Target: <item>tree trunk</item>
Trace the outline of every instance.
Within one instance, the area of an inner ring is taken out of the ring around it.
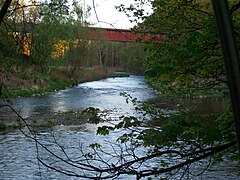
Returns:
[[[0,10],[0,26],[6,13],[12,1],[13,0],[5,0],[4,4],[3,5]]]

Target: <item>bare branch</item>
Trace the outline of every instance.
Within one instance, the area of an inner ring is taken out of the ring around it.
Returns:
[[[107,141],[114,152],[112,153],[107,152],[100,147],[92,148],[93,152],[93,157],[88,156],[89,153],[85,152],[80,145],[80,153],[83,155],[77,160],[72,160],[68,155],[66,150],[57,141],[53,133],[53,142],[65,156],[59,155],[51,150],[48,146],[44,145],[34,132],[30,128],[25,120],[20,115],[18,112],[8,105],[2,105],[0,108],[5,107],[9,108],[23,121],[30,133],[30,135],[24,132],[20,129],[25,136],[35,141],[36,145],[38,162],[52,170],[69,176],[93,179],[109,179],[116,178],[123,174],[136,175],[138,179],[149,176],[162,174],[174,171],[181,171],[183,177],[185,173],[191,174],[190,165],[227,149],[236,145],[237,144],[236,140],[222,144],[218,144],[212,147],[183,149],[183,151],[177,150],[175,146],[165,147],[160,148],[158,153],[149,154],[139,157],[137,156],[135,151],[137,147],[129,147],[129,144],[124,143],[122,144],[118,144],[113,142]],[[148,162],[154,161],[158,162],[161,158],[166,156],[171,158],[169,166],[165,167],[164,166],[156,168],[145,166]],[[41,156],[39,152],[41,147],[44,151],[47,159]],[[68,169],[65,165],[71,168],[74,168],[76,171]],[[105,155],[111,158],[106,159],[101,155]],[[201,173],[205,171],[209,165],[208,163],[206,167],[201,172]],[[46,161],[50,157],[52,158],[52,162]],[[189,144],[194,146],[196,145],[191,143]],[[63,165],[58,164],[63,162]],[[143,166],[146,168],[139,168]]]

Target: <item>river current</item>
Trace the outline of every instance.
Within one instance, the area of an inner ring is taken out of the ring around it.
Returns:
[[[177,100],[173,101],[154,91],[146,82],[142,76],[132,76],[123,78],[108,78],[103,80],[83,83],[75,87],[70,88],[46,95],[42,95],[33,97],[23,97],[12,100],[11,105],[20,112],[23,117],[27,117],[32,115],[50,112],[66,111],[83,109],[89,107],[97,107],[103,110],[111,110],[112,116],[131,115],[135,113],[134,109],[131,103],[126,103],[124,97],[119,94],[125,92],[141,101],[152,101],[157,102],[158,106],[167,110],[173,110],[177,103],[183,102],[191,108],[196,108],[200,111],[208,113],[215,113],[224,110],[224,103],[221,99],[211,98]],[[18,179],[16,180],[35,179],[76,179],[78,178],[68,177],[50,170],[43,166],[38,164],[36,147],[34,141],[28,138],[18,130],[0,135],[0,179],[3,180]],[[88,144],[96,142],[105,144],[107,149],[106,139],[111,142],[115,140],[118,134],[111,133],[108,137],[96,136],[96,125],[87,124],[76,126],[56,126],[51,131],[48,129],[37,132],[39,137],[49,147],[56,151],[60,151],[55,146],[51,135],[54,133],[54,137],[62,144],[68,147],[68,153],[74,155],[79,144]],[[240,179],[237,175],[236,171],[235,164],[231,162],[224,162],[224,163],[210,169],[200,177],[194,179]],[[136,178],[131,176],[124,176],[117,179],[127,179],[131,180]]]

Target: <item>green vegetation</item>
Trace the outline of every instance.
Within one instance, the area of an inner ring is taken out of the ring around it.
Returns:
[[[52,125],[53,124],[53,120],[51,119],[45,119],[45,123],[48,125]]]
[[[191,1],[157,1],[147,2],[138,1],[135,5],[127,7],[122,5],[117,8],[126,13],[132,14],[136,21],[140,19],[145,21],[139,24],[133,29],[137,32],[143,30],[148,31],[154,34],[165,34],[164,41],[160,44],[155,43],[156,39],[153,38],[146,42],[144,48],[146,57],[144,61],[145,75],[151,84],[156,88],[163,93],[180,96],[180,97],[202,95],[217,95],[219,96],[228,94],[226,74],[214,16],[211,6],[211,2],[190,0]],[[136,172],[131,171],[127,162],[115,167],[117,175],[118,168],[127,167],[126,174],[130,171],[139,178],[166,173],[173,173],[171,170],[189,169],[189,165],[208,157],[213,158],[215,163],[221,161],[220,157],[226,158],[239,161],[239,154],[236,139],[236,134],[231,107],[227,109],[220,117],[211,117],[205,114],[192,113],[180,106],[175,113],[169,113],[150,105],[140,104],[131,96],[123,94],[129,103],[131,101],[136,107],[137,112],[142,114],[144,118],[141,120],[135,117],[122,117],[122,121],[115,125],[100,127],[96,133],[104,135],[119,129],[126,129],[125,133],[117,140],[121,143],[131,143],[135,148],[142,147],[148,147],[148,152],[145,156],[131,161],[132,165],[146,162],[150,159],[161,158],[161,161],[156,165],[152,164],[148,169],[142,170],[134,169]],[[238,1],[230,1],[231,12],[238,41],[239,38],[239,30],[240,26],[239,22]],[[153,12],[149,17],[144,15],[140,5],[142,3],[151,3]],[[190,175],[184,171],[182,177]],[[138,129],[139,126],[144,127],[142,131]],[[180,162],[172,160],[180,158]],[[175,163],[170,163],[169,159]]]
[[[111,77],[115,78],[116,77],[127,77],[131,76],[127,73],[123,72],[116,72],[118,73],[114,73]]]
[[[13,0],[1,23],[0,30],[0,87],[1,97],[6,98],[10,97],[25,96],[50,92],[74,85],[81,82],[100,79],[111,75],[114,71],[119,69],[130,72],[137,73],[142,72],[143,51],[139,44],[128,43],[124,44],[120,43],[109,42],[103,39],[98,41],[90,41],[87,19],[90,9],[86,7],[85,11],[79,2],[74,1],[73,8],[69,8],[67,0],[59,2],[54,0],[44,3],[19,1]],[[1,1],[2,5],[9,0]],[[128,51],[128,57],[124,56]]]
[[[33,124],[36,124],[37,122],[36,118],[35,120],[34,118],[32,121]]]
[[[165,0],[144,1],[136,0],[136,4],[131,4],[129,8],[121,5],[117,8],[123,12],[133,14],[134,21],[144,20],[132,30],[159,35],[164,33],[164,41],[159,44],[154,37],[146,42],[143,48],[132,44],[123,45],[118,43],[109,43],[104,40],[97,42],[87,42],[87,24],[83,17],[84,12],[75,1],[73,12],[69,13],[66,1],[61,2],[61,7],[56,1],[52,0],[50,4],[38,6],[28,11],[29,19],[20,19],[20,10],[13,11],[14,16],[10,16],[10,12],[5,17],[5,26],[1,25],[0,46],[0,62],[5,65],[0,68],[1,87],[4,94],[9,93],[24,95],[55,90],[82,82],[79,78],[84,76],[84,80],[99,78],[93,67],[98,66],[102,73],[111,68],[119,68],[136,73],[145,71],[145,76],[154,87],[163,93],[176,95],[182,97],[203,94],[225,95],[228,99],[227,81],[214,15],[209,1],[183,0]],[[199,163],[203,160],[208,162],[204,170],[208,168],[212,162],[217,163],[224,159],[240,161],[231,106],[219,117],[210,117],[209,115],[193,113],[181,106],[174,112],[164,111],[151,104],[139,103],[135,98],[123,93],[127,103],[132,103],[137,113],[142,115],[142,119],[131,116],[120,116],[121,121],[114,124],[99,127],[97,133],[102,135],[121,130],[122,134],[117,140],[116,144],[110,144],[116,154],[109,154],[97,143],[90,144],[91,152],[84,152],[82,162],[75,165],[73,160],[70,164],[81,169],[82,174],[72,174],[76,176],[85,178],[112,179],[122,174],[136,175],[137,179],[162,175],[167,178],[175,173],[179,173],[181,178],[190,178],[200,173],[192,173],[195,163]],[[240,26],[239,1],[231,0],[230,5],[237,41],[239,48]],[[105,120],[96,108],[88,108],[85,112],[94,116],[89,118],[92,123],[97,124]],[[32,84],[26,89],[19,91],[9,87],[13,86],[14,78],[18,78],[17,89],[27,80],[31,80]],[[24,55],[24,37],[31,36],[30,54]],[[152,6],[153,14],[145,16],[142,6],[145,2]],[[109,155],[111,159],[119,158],[116,165],[105,161],[101,158],[101,153]],[[8,25],[15,28],[10,38]],[[65,120],[70,121],[72,116],[65,115]],[[53,121],[46,118],[45,122],[52,125]],[[142,148],[146,148],[146,154],[142,154]],[[48,168],[56,169],[53,163]],[[121,152],[116,152],[115,145]],[[60,168],[61,172],[69,172],[64,170]],[[141,155],[137,154],[141,148]],[[42,85],[37,88],[33,85]],[[71,17],[71,13],[76,15]]]
[[[6,125],[4,123],[0,123],[0,131],[5,130],[6,129]]]
[[[104,71],[101,67],[97,67],[85,68],[82,67],[78,69],[80,70],[76,70],[74,76],[69,76],[67,71],[64,69],[57,69],[51,70],[51,72],[44,74],[41,72],[33,72],[31,75],[36,77],[36,79],[32,79],[31,77],[23,78],[25,79],[13,77],[15,80],[13,84],[12,80],[14,79],[9,78],[8,77],[9,81],[5,83],[5,85],[3,91],[3,98],[11,97],[26,96],[39,95],[44,94],[48,92],[52,92],[72,86],[83,82],[100,79],[105,78],[109,76],[113,73],[110,69],[108,71]],[[11,75],[20,75],[25,72],[23,71],[19,73],[15,73]],[[28,71],[33,67],[29,66],[30,67],[26,70]]]
[[[144,67],[146,77],[153,86],[163,93],[185,97],[200,95],[215,95],[228,97],[227,81],[221,48],[220,44],[214,16],[211,6],[211,2],[190,0],[176,1],[172,0],[166,1],[140,1],[127,7],[120,5],[118,9],[126,13],[132,14],[136,22],[140,19],[144,21],[135,27],[133,31],[148,31],[154,34],[165,34],[164,41],[160,44],[156,43],[156,39],[154,38],[145,43],[144,49],[145,53]],[[221,162],[224,158],[230,160],[240,161],[239,157],[238,144],[236,140],[236,128],[234,124],[231,106],[220,116],[213,116],[191,112],[180,105],[176,112],[169,112],[159,109],[155,106],[150,104],[140,103],[133,97],[127,94],[121,94],[126,97],[126,102],[130,102],[134,105],[137,112],[142,115],[143,120],[132,116],[121,116],[121,121],[115,124],[105,125],[98,128],[97,134],[107,135],[113,131],[117,131],[122,130],[124,133],[119,137],[117,141],[123,148],[126,144],[135,149],[146,147],[148,152],[143,156],[139,157],[135,152],[127,154],[133,159],[113,166],[107,167],[102,171],[106,172],[111,169],[111,177],[117,177],[119,172],[127,174],[134,174],[139,179],[145,177],[150,177],[160,175],[166,179],[176,172],[183,178],[188,178],[197,174],[191,173],[191,166],[203,160],[216,163]],[[230,1],[231,15],[233,19],[238,45],[239,46],[239,5],[239,1]],[[141,4],[151,3],[153,12],[150,16],[145,16]],[[94,152],[92,156],[101,154],[102,148],[102,144],[94,144],[90,145]],[[97,115],[94,119],[93,123],[100,123],[101,115]],[[151,160],[155,162],[146,168],[143,166]],[[136,168],[139,164],[143,169]]]

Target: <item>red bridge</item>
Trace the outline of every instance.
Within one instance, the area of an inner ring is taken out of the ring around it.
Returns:
[[[138,33],[132,33],[132,31],[131,30],[121,29],[100,28],[90,28],[90,34],[89,39],[94,40],[107,40],[117,42],[143,42],[152,39],[154,39],[155,43],[160,43],[163,41],[164,37],[163,35],[150,34]]]

